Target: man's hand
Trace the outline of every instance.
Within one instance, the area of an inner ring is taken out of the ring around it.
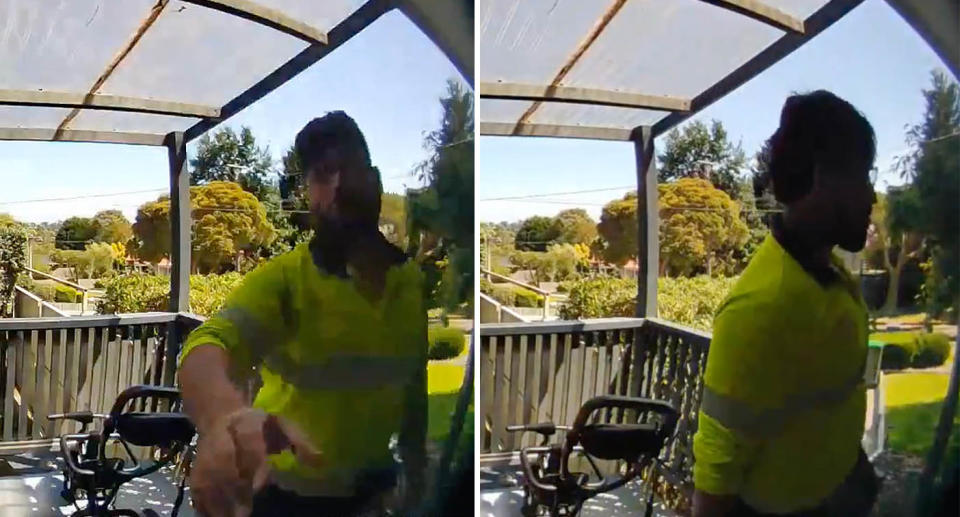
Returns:
[[[242,517],[248,515],[252,509],[253,494],[263,486],[268,476],[267,451],[263,430],[267,415],[261,411],[247,408],[239,410],[217,421],[200,437],[197,447],[196,463],[190,477],[191,494],[200,513],[209,517]]]

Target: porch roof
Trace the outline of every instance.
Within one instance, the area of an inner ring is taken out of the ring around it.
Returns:
[[[565,2],[554,0],[486,0],[478,3],[478,39],[480,62],[478,83],[480,134],[508,136],[548,136],[611,140],[636,139],[635,130],[647,126],[657,137],[773,65],[850,12],[864,0],[617,0],[602,2]],[[951,51],[955,27],[931,27],[938,17],[957,10],[941,0],[920,6],[915,0],[888,0],[923,34],[947,33],[941,54],[955,69],[958,51]],[[903,13],[904,9],[923,12],[921,18]]]
[[[296,0],[127,0],[119,3],[96,0],[11,0],[0,5],[0,62],[5,70],[0,76],[0,140],[89,141],[163,146],[166,134],[183,131],[188,142],[266,95],[352,38],[396,6],[430,36],[468,79],[472,72],[472,29],[472,12],[467,13],[467,2],[430,2],[423,0],[331,0],[312,2]],[[459,22],[441,25],[441,19]]]

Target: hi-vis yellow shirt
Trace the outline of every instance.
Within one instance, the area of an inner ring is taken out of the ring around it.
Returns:
[[[289,419],[300,426],[323,455],[321,469],[300,464],[289,450],[270,457],[276,485],[304,495],[344,497],[354,495],[356,479],[366,472],[392,468],[394,460],[389,447],[391,437],[399,433],[409,395],[426,397],[427,336],[421,273],[413,260],[393,267],[387,273],[385,287],[380,301],[371,301],[359,293],[351,279],[325,274],[315,265],[308,242],[246,274],[242,284],[230,295],[222,311],[190,334],[182,351],[180,361],[199,345],[216,345],[228,351],[232,366],[247,372],[260,364],[262,385],[252,406]]]
[[[706,368],[698,431],[694,438],[694,482],[697,489],[712,494],[736,494],[755,510],[771,513],[786,513],[815,507],[837,488],[857,462],[865,420],[865,389],[862,380],[867,351],[867,312],[857,284],[835,256],[839,280],[822,286],[771,236],[767,236],[716,315]]]

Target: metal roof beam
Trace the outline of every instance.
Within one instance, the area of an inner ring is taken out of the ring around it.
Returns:
[[[0,89],[0,105],[53,107],[119,111],[203,118],[218,118],[220,111],[219,107],[206,106],[141,98],[106,95],[27,90],[10,90]]]
[[[596,89],[559,86],[548,86],[507,83],[479,83],[478,92],[481,98],[508,100],[522,100],[548,102],[560,102],[632,108],[638,108],[669,111],[688,111],[692,102],[689,99]]]
[[[662,134],[713,103],[764,71],[829,27],[864,1],[862,0],[831,0],[804,21],[805,34],[788,32],[769,46],[716,83],[692,99],[690,111],[673,113],[653,125],[653,136]]]
[[[700,0],[702,1],[737,13],[782,30],[798,34],[804,34],[805,30],[804,21],[796,18],[759,0]]]
[[[446,55],[469,84],[473,85],[474,69],[474,15],[473,2],[458,0],[397,0],[398,8],[431,39]]]
[[[312,44],[326,45],[328,41],[328,35],[322,31],[273,9],[268,8],[247,0],[182,0],[188,3],[194,4],[239,17],[252,22],[257,23],[298,38]]]
[[[960,20],[960,4],[955,0],[887,0],[888,4],[906,21],[913,27],[945,63],[955,78],[960,79],[960,31],[958,31],[958,20]]]
[[[560,83],[578,62],[585,53],[599,37],[605,29],[626,3],[627,0],[614,0],[612,4],[607,8],[588,33],[584,39],[567,59],[560,69],[550,82],[551,87],[559,86]],[[521,115],[517,124],[517,128],[527,124],[542,104],[542,101],[534,101],[532,105]]]
[[[370,25],[385,13],[393,8],[393,0],[369,0],[328,32],[328,41],[326,45],[312,45],[302,51],[284,64],[223,106],[220,111],[220,118],[215,120],[209,119],[202,120],[185,131],[185,140],[189,142],[260,99],[280,86],[339,47],[344,43]]]
[[[93,131],[87,130],[27,128],[0,128],[0,141],[58,141],[104,143],[158,146],[164,145],[165,135],[161,134],[132,133],[108,131]]]
[[[523,136],[546,137],[573,138],[619,141],[630,141],[632,129],[628,129],[567,125],[537,124],[521,124],[497,122],[480,122],[479,127],[479,134],[493,136]]]
[[[157,0],[147,15],[136,28],[134,32],[117,54],[115,54],[104,70],[96,79],[87,92],[87,95],[94,95],[99,90],[112,74],[119,65],[139,42],[145,33],[153,25],[169,2],[169,0]],[[60,123],[57,129],[58,133],[68,131],[68,127],[80,112],[79,108],[73,108]],[[54,138],[56,141],[60,138]]]

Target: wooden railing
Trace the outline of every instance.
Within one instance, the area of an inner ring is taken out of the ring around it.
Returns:
[[[482,422],[481,439],[481,464],[487,459],[504,458],[533,443],[532,432],[521,436],[505,432],[506,425],[547,421],[570,426],[578,409],[586,400],[597,395],[614,394],[660,399],[672,402],[680,413],[677,431],[662,452],[661,459],[666,464],[668,482],[686,493],[692,485],[692,442],[702,389],[702,379],[710,338],[709,334],[656,319],[612,318],[592,321],[565,321],[542,323],[481,325],[480,362],[478,392]],[[607,422],[630,420],[631,415],[609,410],[601,416]],[[553,441],[562,439],[558,432]]]
[[[171,386],[176,385],[176,359],[183,337],[202,320],[193,316],[170,313],[145,313],[124,315],[85,316],[61,318],[20,318],[0,320],[0,437],[0,449],[11,450],[48,446],[59,434],[76,431],[76,424],[63,421],[49,422],[46,414],[83,410],[99,413],[107,413],[118,393],[132,384],[149,384]],[[141,401],[140,410],[157,410],[158,401]]]

